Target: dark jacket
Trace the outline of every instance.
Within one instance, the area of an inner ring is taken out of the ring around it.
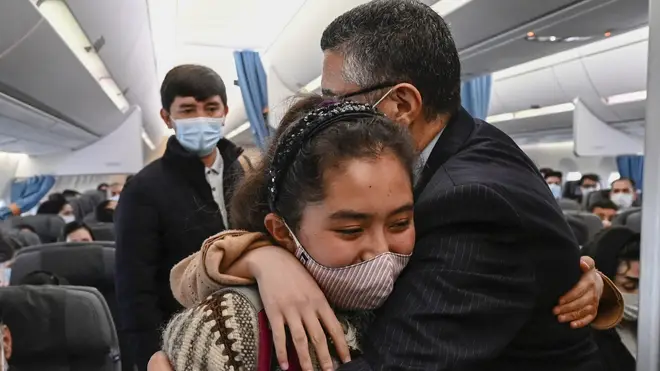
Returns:
[[[416,244],[411,260],[397,281],[393,293],[379,312],[363,343],[365,356],[339,369],[344,370],[417,370],[598,371],[602,370],[589,329],[572,330],[567,324],[560,324],[552,311],[560,296],[570,290],[581,277],[578,245],[558,205],[534,164],[508,136],[490,124],[473,118],[462,108],[450,121],[435,146],[415,188],[415,210]]]
[[[205,178],[205,167],[198,157],[186,151],[173,136],[169,139],[164,157],[150,164],[132,178],[123,190],[115,215],[116,241],[116,287],[119,305],[120,323],[118,327],[129,339],[136,354],[136,361],[140,370],[145,370],[149,359],[160,347],[159,330],[181,307],[173,297],[169,286],[169,276],[171,268],[182,259],[199,250],[205,239],[227,228],[224,224],[210,187]],[[224,162],[223,173],[223,188],[227,206],[233,190],[244,173],[239,161],[242,149],[224,138],[217,144]]]

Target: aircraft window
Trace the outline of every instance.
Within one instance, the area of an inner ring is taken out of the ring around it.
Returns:
[[[566,176],[566,181],[576,181],[581,179],[582,175],[580,172],[568,172],[568,173]]]
[[[608,178],[607,184],[611,184],[612,183],[621,177],[619,172],[612,172]]]

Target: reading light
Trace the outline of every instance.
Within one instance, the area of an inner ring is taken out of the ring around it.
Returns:
[[[517,112],[500,114],[487,117],[486,121],[490,123],[535,117],[554,114],[571,111],[575,109],[575,105],[572,103],[565,103],[556,105],[530,109],[518,111]]]
[[[615,95],[603,99],[605,104],[612,105],[635,102],[638,101],[642,101],[647,99],[647,90],[642,90],[644,91],[640,91]]]
[[[87,37],[64,0],[42,0],[35,3],[41,14],[49,23],[76,56],[78,59],[99,84],[102,89],[123,114],[129,109],[129,104],[122,92],[112,78],[106,67],[98,54],[94,45]]]
[[[530,38],[534,37],[535,35],[535,33],[531,31],[527,33],[527,37]]]

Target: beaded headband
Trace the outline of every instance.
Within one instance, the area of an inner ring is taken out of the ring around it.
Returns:
[[[270,210],[274,212],[280,184],[288,172],[289,168],[304,146],[308,142],[314,137],[333,124],[350,119],[384,117],[384,115],[376,110],[371,105],[349,101],[340,102],[324,102],[320,106],[292,124],[285,131],[276,145],[276,149],[268,169],[268,199]]]

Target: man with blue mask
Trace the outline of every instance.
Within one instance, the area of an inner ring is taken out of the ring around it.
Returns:
[[[119,329],[129,340],[139,370],[145,370],[150,356],[159,349],[159,330],[180,307],[169,290],[169,273],[174,264],[198,250],[206,238],[229,228],[227,208],[233,189],[244,174],[241,157],[243,150],[223,137],[224,120],[228,112],[226,88],[220,76],[210,68],[197,65],[180,65],[167,72],[161,87],[161,119],[176,134],[170,137],[163,157],[151,163],[131,179],[123,189],[114,215],[116,234],[116,284],[119,306]]]
[[[557,171],[548,171],[544,176],[546,182],[552,193],[554,198],[558,200],[562,198],[562,173]]]

